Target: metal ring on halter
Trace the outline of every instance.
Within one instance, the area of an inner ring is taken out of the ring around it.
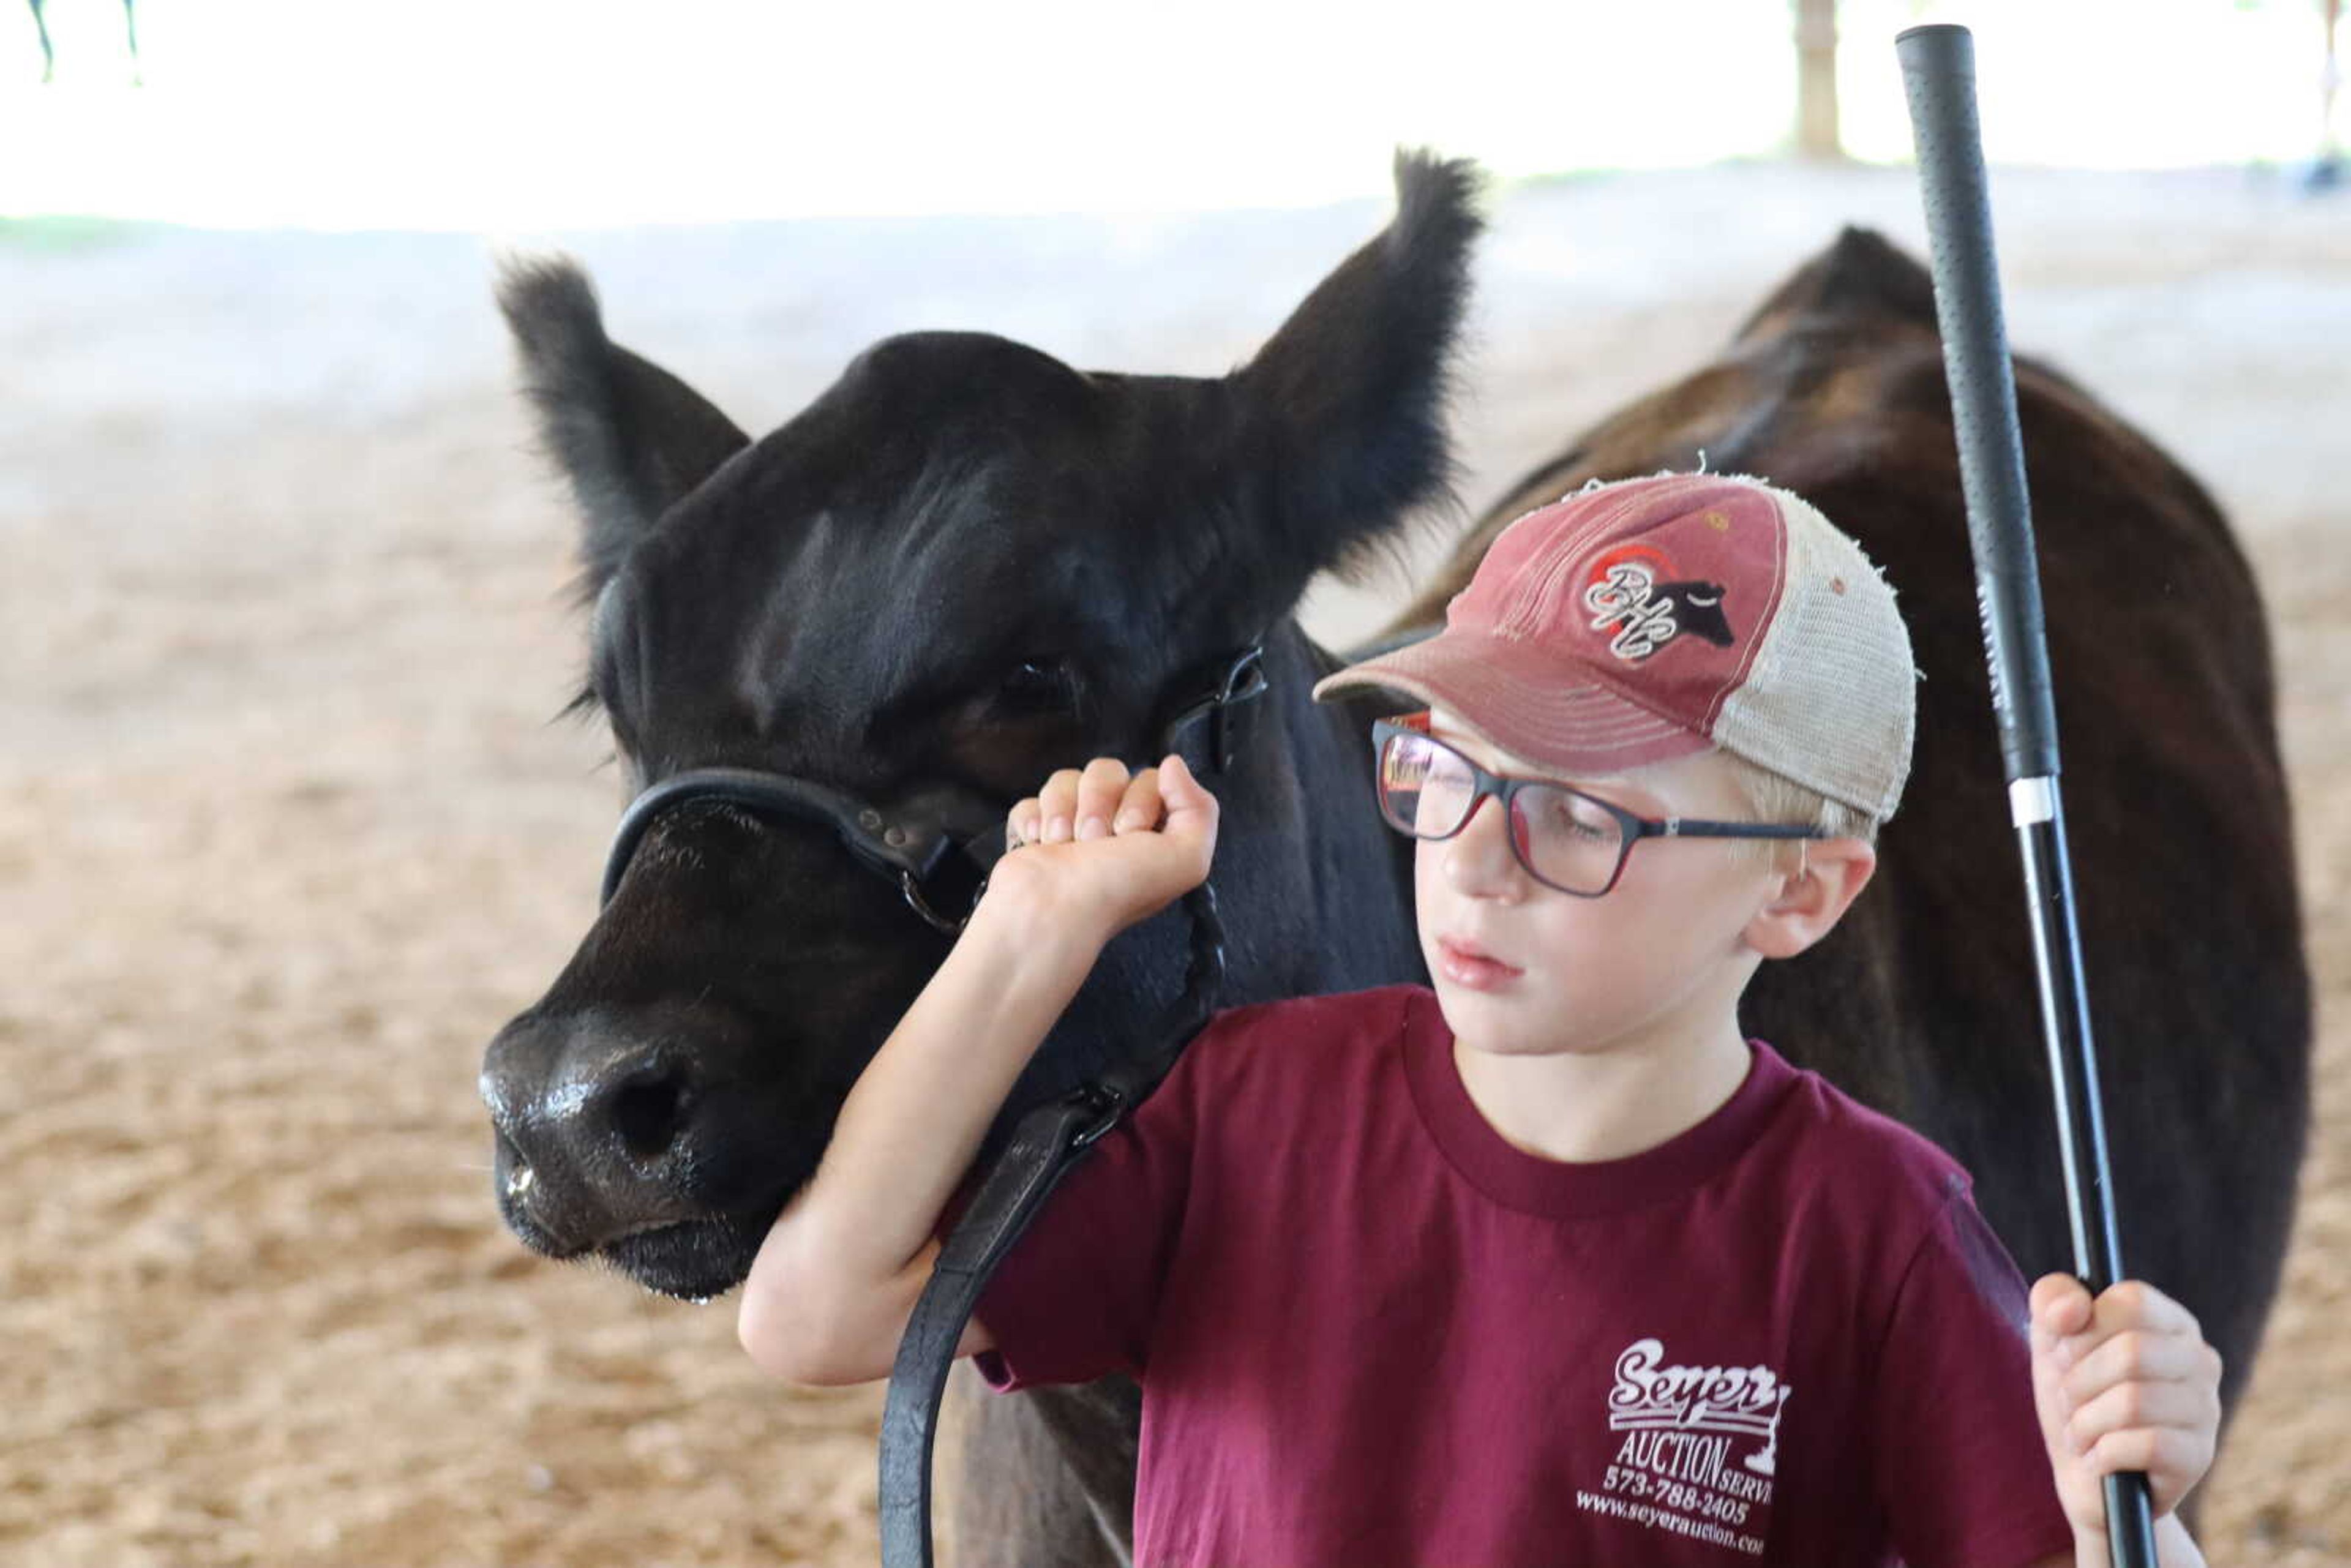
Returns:
[[[950,920],[935,912],[924,895],[920,882],[911,871],[902,871],[899,875],[899,884],[905,902],[919,915],[935,929],[950,936],[958,936],[967,924],[987,885],[988,876],[983,873],[972,895],[970,906],[963,916]]]

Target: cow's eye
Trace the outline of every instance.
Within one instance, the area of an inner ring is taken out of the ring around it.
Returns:
[[[998,706],[1008,711],[1026,716],[1073,712],[1079,704],[1079,680],[1074,667],[1064,658],[1042,655],[1020,661],[1003,679],[997,696]]]

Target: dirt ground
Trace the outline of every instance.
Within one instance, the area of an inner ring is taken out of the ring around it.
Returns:
[[[526,451],[478,243],[463,237],[0,228],[0,1045],[13,1092],[0,1118],[0,1179],[18,1218],[0,1239],[0,1561],[47,1565],[871,1563],[875,1393],[793,1394],[761,1381],[733,1344],[731,1312],[648,1300],[611,1277],[528,1258],[496,1221],[475,1074],[487,1036],[544,988],[587,925],[616,792],[593,731],[551,720],[575,678],[580,629],[561,606],[571,522]],[[2271,597],[2322,1024],[2318,1124],[2285,1290],[2252,1393],[2208,1491],[2213,1562],[2299,1567],[2351,1560],[2351,516],[2323,456],[2351,450],[2351,197],[2312,203],[2259,178],[2037,174],[1996,183],[2012,336],[2102,392],[2213,485],[2251,545]],[[1163,219],[815,223],[562,236],[598,275],[617,336],[680,371],[756,431],[788,416],[876,335],[927,325],[995,329],[1088,366],[1214,374],[1240,360],[1384,211],[1357,206]],[[1907,175],[1758,167],[1524,187],[1498,200],[1459,422],[1473,510],[1600,410],[1698,361],[1780,275],[1851,219],[1920,242]],[[1332,638],[1366,628],[1402,580],[1368,594],[1317,591],[1309,624]]]

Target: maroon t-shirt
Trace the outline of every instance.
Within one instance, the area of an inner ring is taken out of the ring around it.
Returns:
[[[1754,1043],[1751,1071],[1730,1100],[1696,1127],[1642,1155],[1593,1165],[1543,1161],[1505,1143],[1468,1100],[1434,994],[1395,987],[1233,1009],[1201,1034],[1155,1095],[1071,1176],[1006,1260],[977,1310],[998,1346],[978,1364],[998,1388],[1134,1373],[1145,1390],[1135,1514],[1136,1568],[1509,1568],[1583,1563],[2019,1565],[2072,1550],[2032,1405],[2022,1279],[1973,1207],[1965,1173],[1937,1147]]]

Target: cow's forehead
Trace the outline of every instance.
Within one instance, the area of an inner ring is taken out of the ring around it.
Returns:
[[[598,608],[599,658],[609,665],[632,659],[660,727],[801,732],[849,746],[878,710],[998,680],[1029,659],[1113,667],[1121,685],[1155,681],[1159,664],[1184,655],[1181,616],[1214,608],[1177,590],[1173,575],[1190,550],[1171,554],[1166,483],[1133,486],[1112,457],[1038,441],[1031,434],[994,444],[944,438],[896,443],[885,465],[835,467],[831,452],[807,454],[773,436],[679,505],[631,559]]]
[[[667,517],[639,563],[638,591],[666,597],[686,594],[713,611],[783,595],[800,619],[841,627],[888,625],[977,596],[1008,615],[1034,606],[1118,597],[1121,582],[1151,575],[1154,534],[1123,476],[1088,453],[1025,438],[991,441],[942,433],[899,443],[870,465],[841,464],[831,452],[807,453],[778,441],[717,476]]]

